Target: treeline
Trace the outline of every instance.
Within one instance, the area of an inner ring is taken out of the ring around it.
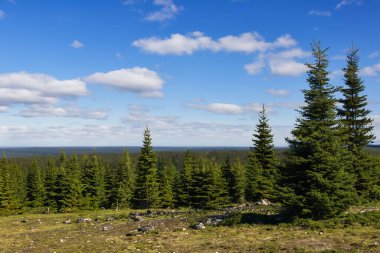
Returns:
[[[287,212],[293,215],[318,219],[332,217],[346,210],[350,205],[380,201],[380,165],[379,160],[370,155],[364,148],[375,139],[373,132],[373,121],[369,116],[370,112],[367,108],[367,99],[364,93],[365,87],[359,75],[359,58],[357,48],[352,48],[347,54],[347,62],[344,68],[344,86],[334,86],[330,84],[326,51],[318,42],[312,44],[313,62],[307,64],[307,82],[310,88],[303,90],[305,105],[298,110],[299,114],[291,138],[286,139],[289,145],[288,151],[280,157],[274,155],[273,137],[264,106],[259,115],[259,121],[253,133],[253,143],[245,163],[239,159],[226,157],[222,163],[211,157],[198,157],[188,150],[183,163],[166,162],[153,152],[149,128],[145,130],[143,144],[138,159],[132,159],[127,149],[116,165],[103,161],[99,155],[95,154],[78,157],[74,155],[67,157],[63,152],[59,159],[50,161],[42,167],[35,160],[26,172],[16,164],[4,158],[0,161],[0,209],[2,213],[22,212],[29,208],[36,210],[67,211],[82,209],[113,208],[161,208],[188,207],[206,209],[217,208],[236,203],[265,199],[282,204]]]

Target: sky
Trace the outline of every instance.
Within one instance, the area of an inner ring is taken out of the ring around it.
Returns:
[[[0,146],[141,146],[144,127],[150,127],[153,146],[250,146],[259,111],[265,103],[276,146],[285,146],[299,112],[295,110],[304,104],[302,89],[307,89],[305,62],[312,62],[310,44],[319,40],[323,48],[328,48],[330,79],[331,85],[344,85],[342,71],[347,50],[354,45],[360,49],[360,74],[364,82],[377,137],[375,143],[380,144],[380,33],[377,27],[380,22],[380,0],[204,0],[99,0],[85,1],[63,0],[0,0]]]

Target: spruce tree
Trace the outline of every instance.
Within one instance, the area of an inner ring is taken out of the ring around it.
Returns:
[[[299,110],[300,116],[297,120],[296,126],[292,131],[293,139],[287,139],[290,146],[288,161],[285,177],[287,181],[288,189],[287,193],[284,197],[285,205],[289,210],[297,215],[311,217],[316,219],[332,217],[346,210],[356,200],[356,194],[354,188],[354,178],[349,173],[350,163],[349,154],[345,148],[338,127],[338,121],[336,117],[335,96],[336,89],[329,82],[327,67],[328,61],[326,54],[327,49],[322,49],[319,42],[314,42],[312,46],[312,54],[315,62],[306,64],[308,79],[309,89],[303,91],[306,105]]]
[[[246,177],[245,186],[245,200],[250,201],[256,201],[260,199],[262,195],[260,189],[261,184],[263,180],[262,178],[262,174],[263,174],[261,165],[257,160],[252,148],[251,148],[248,155],[248,162],[245,169],[245,179]]]
[[[83,187],[84,207],[91,209],[95,209],[101,207],[105,202],[105,190],[104,173],[104,169],[105,171],[103,164],[99,160],[98,156],[96,154],[92,154],[91,157],[83,156],[82,161],[82,177],[81,175]]]
[[[126,149],[123,154],[122,160],[120,161],[116,170],[115,184],[115,189],[117,192],[117,198],[116,200],[119,207],[125,208],[130,207],[131,201],[133,195],[134,187],[134,182],[135,178],[133,165],[133,161],[129,154],[128,150]]]
[[[44,181],[41,168],[40,168],[35,160],[34,160],[28,172],[27,177],[27,197],[28,205],[31,207],[42,207],[44,206],[45,198],[45,190]]]
[[[47,164],[47,167],[45,177],[45,183],[44,181],[46,195],[45,202],[45,206],[49,207],[49,212],[51,209],[53,210],[57,209],[57,194],[56,183],[58,172],[57,166],[56,166],[54,161],[50,160],[49,160]]]
[[[172,208],[174,203],[173,184],[175,173],[175,168],[173,163],[172,163],[168,166],[167,166],[162,158],[158,160],[157,169],[157,180],[159,185],[159,189],[160,207],[167,208]]]
[[[183,167],[177,174],[175,197],[176,201],[176,206],[189,206],[191,201],[190,198],[191,198],[190,193],[190,189],[192,181],[192,177],[195,165],[194,164],[194,159],[192,154],[188,148],[186,151]]]
[[[240,161],[240,159],[236,159],[236,161],[232,164],[231,183],[232,187],[232,191],[231,195],[233,203],[243,203],[245,200],[245,183],[246,185],[245,178],[245,172],[244,167]]]
[[[258,170],[257,179],[255,180],[259,181],[257,192],[257,196],[261,199],[267,199],[274,200],[275,198],[277,175],[277,171],[274,153],[273,137],[266,113],[264,104],[262,109],[259,113],[259,121],[256,127],[255,133],[253,135],[253,149],[252,147],[253,155],[256,157],[257,161],[261,166],[261,170]]]
[[[352,153],[352,172],[356,177],[356,182],[355,186],[360,196],[362,201],[379,200],[380,198],[379,184],[375,181],[377,168],[375,163],[369,154],[363,149],[375,139],[373,132],[373,119],[369,117],[370,112],[367,108],[367,96],[363,94],[365,89],[363,82],[359,75],[359,50],[353,46],[347,54],[347,63],[345,68],[343,68],[345,85],[341,90],[343,97],[340,101],[342,108],[338,109],[338,114],[341,119],[342,130],[347,148]]]
[[[152,147],[151,142],[150,130],[146,127],[144,134],[143,147],[141,148],[136,170],[137,170],[137,176],[136,185],[133,198],[133,204],[135,208],[153,208],[159,206],[159,190],[157,180],[157,159]]]
[[[347,135],[346,144],[349,151],[354,152],[360,151],[369,144],[372,143],[375,138],[373,134],[373,119],[369,117],[370,111],[365,107],[368,105],[367,100],[367,96],[363,94],[365,87],[362,80],[359,76],[359,50],[353,46],[347,54],[347,64],[345,68],[343,68],[345,85],[341,90],[343,97],[340,101],[343,107],[338,110],[338,114],[341,118],[341,122],[343,126],[344,133]]]

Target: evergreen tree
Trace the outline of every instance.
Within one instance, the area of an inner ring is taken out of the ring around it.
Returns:
[[[82,161],[82,176],[83,192],[82,192],[84,199],[84,207],[91,209],[95,209],[101,207],[105,202],[105,192],[104,171],[104,167],[99,160],[98,156],[94,153],[91,157],[83,156]]]
[[[253,154],[256,158],[257,162],[260,164],[261,170],[257,170],[256,181],[259,181],[257,192],[257,196],[261,199],[268,199],[272,200],[275,199],[276,186],[277,176],[277,170],[274,155],[273,135],[271,133],[271,129],[268,122],[269,121],[266,115],[265,105],[259,113],[259,121],[256,127],[255,133],[253,135],[253,149],[252,147]]]
[[[123,157],[118,166],[116,170],[116,176],[115,180],[116,182],[117,198],[117,202],[119,207],[130,207],[131,201],[133,195],[134,187],[134,182],[135,178],[134,174],[133,161],[129,154],[128,150],[126,149],[123,154]]]
[[[133,204],[135,208],[153,208],[159,206],[159,192],[157,180],[157,160],[156,155],[153,151],[151,144],[150,130],[146,127],[144,134],[143,147],[141,148],[136,170],[137,170],[137,176],[136,185],[133,198]]]
[[[226,182],[229,195],[231,202],[232,200],[234,195],[235,189],[234,173],[230,160],[229,156],[227,156],[222,165],[221,168],[223,179]]]
[[[245,173],[244,166],[241,164],[240,159],[236,159],[236,160],[232,165],[231,181],[232,189],[231,195],[233,203],[243,203],[245,200]]]
[[[374,140],[376,138],[373,134],[373,119],[369,117],[370,111],[365,107],[368,105],[367,100],[367,96],[363,94],[365,87],[359,75],[359,58],[358,49],[352,46],[347,55],[347,64],[345,68],[343,68],[345,85],[341,90],[344,98],[340,100],[342,108],[338,110],[338,114],[341,118],[344,132],[347,136],[346,143],[348,150],[352,152],[356,152],[361,150]]]
[[[45,185],[46,198],[45,201],[45,206],[49,207],[49,212],[51,208],[53,210],[57,209],[57,188],[56,184],[58,172],[58,171],[57,167],[54,162],[55,161],[49,160],[47,164],[47,166],[44,185]]]
[[[190,196],[189,194],[192,181],[192,177],[194,168],[194,159],[189,149],[186,150],[186,151],[184,163],[182,168],[177,175],[175,197],[177,206],[189,206],[190,204]]]
[[[285,196],[285,204],[289,210],[297,215],[307,216],[317,219],[335,216],[348,208],[356,200],[356,194],[354,188],[354,179],[348,172],[351,165],[348,152],[343,147],[343,142],[338,127],[338,122],[336,118],[335,95],[336,90],[329,82],[327,67],[328,61],[326,54],[326,49],[321,49],[320,42],[312,44],[312,54],[314,58],[314,63],[306,64],[308,77],[309,89],[303,91],[306,105],[299,110],[300,114],[295,127],[292,131],[293,139],[287,139],[290,146],[288,163],[285,175],[288,186],[288,190]]]
[[[38,165],[36,161],[33,161],[27,175],[27,195],[28,205],[31,207],[42,207],[44,206],[45,196],[45,190],[44,181],[41,168]]]
[[[258,162],[256,157],[253,151],[253,149],[251,149],[248,155],[248,162],[245,171],[245,176],[246,180],[245,185],[245,199],[248,201],[256,201],[260,199],[262,195],[260,189],[261,184],[263,180],[262,179],[262,173],[263,175],[261,164]]]
[[[165,208],[169,208],[173,207],[174,199],[173,188],[173,184],[175,173],[175,168],[173,163],[171,163],[168,167],[165,163],[163,159],[159,159],[158,161],[157,168],[157,179],[159,186],[159,190],[160,206]]]
[[[228,187],[227,183],[225,179],[222,175],[222,172],[220,167],[215,160],[216,159],[212,159],[207,162],[206,172],[206,176],[211,177],[210,180],[210,185],[206,188],[210,189],[208,190],[209,200],[207,204],[207,208],[211,208],[213,209],[225,206],[226,204],[230,203],[230,198],[228,192]]]
[[[375,139],[373,132],[373,119],[369,118],[370,111],[366,108],[367,104],[367,96],[363,94],[365,87],[359,75],[359,56],[358,49],[352,46],[347,55],[347,64],[345,68],[343,68],[344,74],[345,85],[341,90],[344,98],[340,100],[342,108],[338,109],[338,114],[341,118],[342,129],[345,140],[345,144],[352,155],[352,172],[356,177],[356,182],[355,186],[358,192],[361,197],[362,201],[375,200],[380,200],[380,192],[377,190],[380,186],[372,177],[376,177],[376,165],[368,153],[363,149]]]

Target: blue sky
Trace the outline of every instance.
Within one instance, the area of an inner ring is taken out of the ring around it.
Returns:
[[[321,0],[299,1],[261,0],[134,0],[52,1],[0,0],[0,146],[125,146],[140,145],[143,131],[146,125],[152,130],[153,144],[159,146],[250,146],[252,133],[257,122],[257,113],[263,103],[267,106],[276,146],[286,146],[284,138],[288,136],[298,115],[295,109],[303,104],[302,89],[307,88],[304,63],[310,61],[310,42],[320,40],[323,46],[329,48],[331,84],[343,85],[341,69],[345,66],[345,53],[353,44],[360,48],[360,66],[375,124],[376,143],[380,143],[380,34],[376,26],[380,23],[380,0]]]

